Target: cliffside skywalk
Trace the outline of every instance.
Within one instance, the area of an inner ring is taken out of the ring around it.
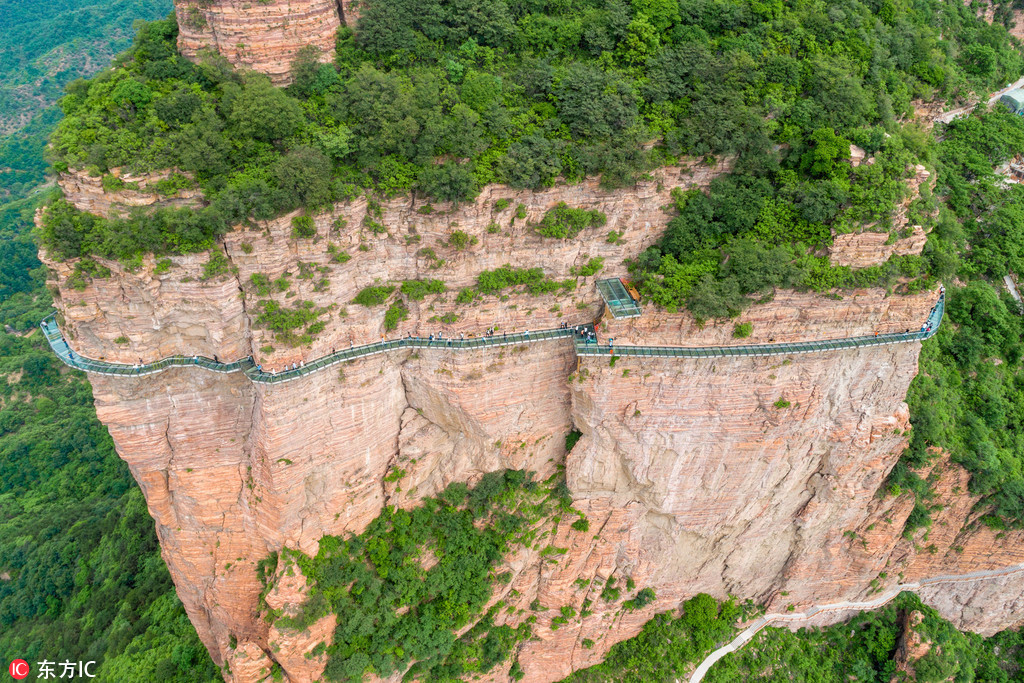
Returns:
[[[944,312],[944,296],[942,296],[920,329],[901,333],[891,333],[815,341],[734,346],[699,347],[639,346],[588,343],[577,339],[576,350],[578,355],[584,356],[659,357],[696,358],[747,356],[765,356],[799,354],[841,349],[877,346],[926,340],[936,333],[941,323]]]
[[[249,357],[227,363],[200,356],[173,356],[148,364],[132,365],[85,358],[70,348],[52,314],[41,322],[41,329],[54,352],[67,365],[94,374],[137,377],[161,372],[169,368],[195,366],[219,373],[243,372],[254,382],[273,384],[288,381],[348,361],[401,349],[448,349],[459,350],[527,344],[560,339],[574,339],[576,353],[580,356],[611,356],[695,358],[788,355],[922,341],[934,335],[941,324],[944,311],[944,295],[940,297],[926,321],[916,331],[803,342],[711,347],[629,346],[597,343],[587,340],[587,335],[578,335],[573,327],[513,333],[496,332],[485,336],[464,338],[442,337],[408,337],[351,347],[302,365],[273,372],[258,365]],[[589,332],[594,329],[589,325],[584,328]]]

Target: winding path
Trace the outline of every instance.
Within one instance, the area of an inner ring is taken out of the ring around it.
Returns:
[[[577,356],[663,357],[694,358],[786,355],[922,341],[934,335],[940,327],[944,312],[944,295],[940,295],[928,318],[917,331],[804,342],[708,347],[629,346],[591,343],[576,333],[573,327],[515,333],[498,333],[470,338],[408,337],[351,347],[328,355],[306,364],[278,372],[264,370],[249,357],[229,362],[224,362],[200,356],[171,356],[153,363],[134,365],[91,359],[76,353],[69,345],[52,314],[42,321],[40,326],[51,348],[61,361],[70,366],[93,374],[134,377],[154,374],[175,367],[198,367],[218,373],[243,372],[253,382],[274,384],[293,380],[347,361],[400,349],[443,349],[460,350],[528,344],[560,339],[573,340]],[[590,325],[581,327],[587,330],[594,329]]]
[[[958,583],[992,579],[1016,574],[1024,572],[1024,563],[992,570],[981,570],[958,575],[942,575],[914,582],[898,584],[871,600],[863,602],[850,602],[846,601],[813,607],[802,613],[787,613],[767,614],[752,622],[730,642],[708,655],[691,676],[690,683],[700,683],[711,667],[718,661],[727,655],[740,649],[765,627],[776,622],[801,622],[827,612],[854,610],[859,611],[876,609],[888,603],[903,591],[916,592],[922,588],[949,583]]]

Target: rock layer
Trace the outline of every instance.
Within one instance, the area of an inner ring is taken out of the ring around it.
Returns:
[[[342,22],[342,0],[175,0],[175,11],[179,27],[178,48],[183,55],[194,60],[200,58],[204,50],[214,50],[236,67],[252,69],[267,74],[275,84],[284,85],[290,82],[290,67],[298,51],[305,46],[315,46],[327,60],[333,55],[336,32]]]
[[[305,655],[331,634],[329,617],[301,632],[267,624],[261,617],[256,562],[284,547],[315,553],[320,537],[361,531],[387,504],[410,506],[448,485],[503,468],[526,468],[546,478],[563,463],[575,507],[587,516],[591,531],[580,533],[565,518],[550,529],[552,544],[567,551],[555,562],[535,548],[522,549],[505,561],[512,580],[497,592],[517,610],[499,617],[515,625],[540,605],[535,634],[517,653],[529,683],[547,682],[600,660],[613,643],[636,634],[647,619],[699,591],[755,599],[772,608],[855,599],[896,580],[1002,566],[1024,558],[1019,536],[1000,539],[978,524],[963,472],[947,464],[935,472],[951,501],[926,551],[900,535],[914,500],[876,495],[906,442],[908,418],[903,398],[917,369],[918,343],[828,352],[784,358],[648,359],[576,358],[569,341],[470,351],[400,351],[354,361],[280,385],[253,385],[240,374],[218,375],[188,367],[137,379],[92,376],[97,411],[145,494],[172,577],[203,642],[236,682],[263,680],[277,663],[292,682],[315,679],[324,661]],[[531,193],[490,186],[473,205],[428,207],[405,198],[374,205],[364,198],[314,217],[315,237],[296,238],[290,216],[225,236],[226,273],[208,275],[211,253],[172,257],[166,267],[149,256],[134,272],[110,261],[111,277],[91,279],[81,291],[68,285],[75,264],[50,261],[64,328],[76,352],[128,363],[181,353],[233,359],[252,354],[269,369],[381,337],[385,309],[350,303],[362,287],[414,279],[442,279],[448,291],[408,303],[410,316],[389,334],[526,329],[592,321],[600,311],[592,276],[575,276],[591,258],[605,258],[602,276],[624,274],[623,262],[656,240],[671,216],[665,209],[672,186],[704,186],[724,168],[689,166],[658,171],[653,179],[628,190],[604,191],[594,182]],[[698,326],[689,316],[648,310],[639,319],[602,321],[601,334],[619,342],[688,346],[821,339],[913,328],[926,318],[936,293],[889,297],[880,290],[857,290],[837,298],[783,291],[743,313],[753,333],[745,340],[733,338],[733,322]],[[1020,586],[956,585],[924,595],[958,625],[986,632],[1021,622]],[[575,290],[537,296],[514,294],[456,304],[456,292],[475,283],[480,272],[507,264],[541,268],[548,278],[576,280]],[[259,321],[264,300],[289,308],[309,300],[325,325],[309,343],[291,347]],[[547,240],[530,227],[559,202],[607,213],[608,223],[569,240]],[[599,598],[601,580],[630,578],[659,596],[650,606],[633,612]],[[281,577],[268,602],[292,615],[306,592],[300,576]],[[553,629],[560,606],[571,605],[579,613],[588,598],[594,613]],[[567,457],[563,437],[574,427],[584,435]],[[400,482],[386,480],[399,468],[406,471]],[[520,203],[527,218],[512,221]]]
[[[81,170],[72,170],[58,175],[57,182],[64,194],[64,198],[80,210],[106,217],[125,216],[134,208],[153,208],[197,207],[202,203],[201,193],[195,189],[177,189],[164,193],[158,192],[159,182],[169,180],[175,173],[170,171],[141,175],[134,175],[115,167],[110,174],[123,188],[108,192],[103,188],[103,176],[92,176]]]
[[[112,277],[93,279],[83,291],[65,283],[74,271],[75,261],[56,262],[42,254],[59,284],[60,306],[76,351],[86,356],[127,363],[152,362],[170,354],[198,354],[232,360],[251,354],[269,370],[327,355],[332,349],[378,341],[383,333],[386,304],[370,308],[350,303],[362,288],[415,279],[441,279],[448,291],[409,303],[409,317],[388,333],[393,335],[442,333],[446,336],[477,333],[495,325],[502,331],[549,328],[594,321],[599,311],[594,279],[624,273],[623,261],[641,252],[661,235],[670,218],[671,189],[706,186],[730,166],[691,164],[654,171],[652,179],[627,189],[604,191],[596,179],[535,192],[516,191],[501,185],[487,186],[475,202],[458,206],[422,204],[404,197],[376,204],[363,197],[312,217],[317,234],[310,238],[295,238],[291,214],[262,224],[258,230],[238,228],[224,237],[223,249],[230,262],[231,272],[206,279],[204,267],[211,257],[204,253],[169,257],[167,272],[155,273],[157,260],[147,256],[141,269],[130,270],[115,261],[95,259],[112,271]],[[510,264],[520,268],[541,268],[547,278],[577,280],[573,290],[549,295],[487,295],[465,305],[454,302],[460,289],[474,285],[480,272]],[[291,346],[258,321],[262,300],[293,309],[299,301],[311,301],[325,327],[306,346]],[[588,228],[571,241],[540,237],[532,226],[561,201],[575,208],[601,211],[608,217],[605,226]],[[68,198],[83,210],[102,208],[93,194],[69,193]],[[595,258],[604,259],[602,270],[593,276],[576,278],[574,272]],[[287,283],[284,288],[274,285],[261,292],[252,277]],[[452,241],[461,234],[467,242]]]

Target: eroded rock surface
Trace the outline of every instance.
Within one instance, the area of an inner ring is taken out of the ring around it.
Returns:
[[[348,0],[175,0],[175,11],[179,28],[178,47],[183,55],[193,60],[200,59],[204,50],[211,50],[221,55],[235,67],[252,69],[267,74],[276,85],[287,85],[290,81],[290,69],[298,51],[308,44],[320,49],[325,59],[333,55],[336,33],[342,22],[341,9],[348,6]]]
[[[861,598],[898,580],[1005,566],[1024,559],[1022,538],[981,527],[963,472],[946,462],[933,471],[947,504],[927,541],[901,537],[914,500],[877,494],[908,438],[906,391],[917,370],[919,343],[781,357],[689,360],[577,357],[569,340],[478,350],[406,350],[364,358],[278,385],[252,384],[241,374],[219,375],[188,367],[137,379],[91,376],[98,413],[143,489],[178,593],[203,641],[235,682],[264,680],[277,664],[292,681],[314,680],[325,663],[311,651],[332,636],[329,616],[301,630],[269,625],[261,618],[256,562],[285,547],[315,553],[322,536],[361,532],[386,504],[411,506],[454,481],[474,481],[487,471],[524,467],[546,478],[564,464],[575,507],[588,517],[589,532],[571,529],[572,516],[552,524],[550,543],[566,551],[554,558],[524,547],[504,561],[512,579],[494,591],[512,606],[497,621],[514,625],[536,613],[535,636],[517,652],[529,683],[546,683],[600,660],[612,644],[636,634],[649,617],[700,591],[754,599],[776,609]],[[69,283],[75,264],[50,261],[65,333],[77,353],[130,363],[183,352],[231,360],[251,354],[269,370],[390,335],[478,334],[490,326],[509,331],[591,322],[601,313],[594,277],[625,275],[623,261],[655,241],[667,223],[671,187],[704,186],[724,167],[690,166],[663,170],[634,189],[606,192],[594,182],[531,193],[490,186],[472,205],[429,207],[402,198],[374,206],[363,198],[314,217],[315,237],[295,238],[290,216],[227,235],[221,246],[227,270],[209,275],[212,253],[145,260],[135,271],[101,259],[112,273],[75,290]],[[641,318],[601,322],[601,336],[617,342],[690,346],[822,339],[914,329],[927,317],[936,292],[905,296],[860,289],[837,298],[779,290],[739,318],[753,325],[750,338],[734,338],[734,322],[699,326],[690,316],[647,309]],[[1002,584],[949,584],[922,594],[957,625],[988,633],[1022,621],[1021,587],[1009,579]],[[481,273],[508,263],[541,268],[548,278],[575,280],[574,289],[543,295],[493,295],[459,305],[455,296]],[[409,303],[409,317],[388,333],[383,330],[384,308],[350,303],[363,287],[413,279],[442,279],[448,291]],[[259,322],[264,300],[289,308],[304,300],[323,310],[323,328],[307,343],[291,347]],[[559,202],[606,213],[609,222],[565,241],[541,238],[530,226]],[[612,577],[656,590],[657,600],[633,612],[600,598],[600,584]],[[281,578],[267,602],[293,616],[308,591],[298,570]],[[586,599],[593,613],[552,628],[562,605],[580,612]],[[597,256],[605,260],[601,274],[577,277],[578,269]],[[564,435],[575,428],[584,435],[567,457]],[[259,278],[288,284],[260,292]],[[512,221],[520,203],[527,217]]]

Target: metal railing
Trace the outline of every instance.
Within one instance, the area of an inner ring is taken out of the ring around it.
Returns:
[[[199,367],[219,373],[243,372],[251,381],[271,384],[289,381],[344,362],[401,349],[437,349],[465,350],[526,344],[552,340],[574,338],[576,354],[583,356],[609,356],[699,358],[786,355],[921,341],[934,335],[941,324],[944,312],[944,295],[940,297],[920,331],[793,343],[776,343],[736,346],[697,347],[637,346],[605,345],[587,342],[587,335],[578,335],[573,327],[513,333],[492,333],[477,337],[408,337],[351,347],[312,361],[276,372],[265,370],[249,357],[226,363],[201,356],[174,355],[152,363],[132,365],[85,358],[74,352],[67,343],[52,314],[43,320],[40,326],[53,351],[67,365],[93,374],[133,377],[150,375],[175,367]],[[594,326],[579,326],[590,333]]]
[[[572,337],[574,332],[573,328],[555,329],[514,333],[495,333],[479,337],[460,338],[446,337],[408,337],[358,346],[335,352],[312,362],[278,372],[265,371],[259,366],[247,370],[245,374],[255,381],[269,383],[278,383],[288,381],[348,361],[401,349],[438,349],[467,350],[488,347],[510,346]]]
[[[190,356],[178,355],[167,357],[153,363],[135,365],[110,362],[86,358],[74,352],[67,343],[55,320],[55,314],[51,314],[41,322],[40,326],[51,348],[65,364],[90,373],[123,376],[143,376],[157,373],[169,368],[197,366],[216,372],[225,373],[244,371],[252,366],[252,360],[248,357],[228,363],[221,362],[201,356]]]
[[[659,357],[694,358],[762,356],[800,354],[851,348],[859,348],[920,341],[930,338],[937,332],[944,314],[944,295],[932,309],[927,320],[918,331],[899,333],[890,333],[794,343],[775,343],[752,345],[704,347],[638,346],[626,346],[591,343],[577,338],[575,351],[581,356]]]
[[[279,383],[298,378],[340,363],[400,349],[442,349],[465,350],[486,347],[499,347],[569,338],[575,334],[573,328],[564,328],[513,333],[495,333],[479,337],[408,337],[352,347],[332,353],[314,361],[276,372],[265,370],[250,357],[226,363],[201,356],[171,356],[152,363],[131,365],[86,358],[74,352],[68,345],[55,320],[55,313],[41,321],[41,329],[54,352],[66,365],[95,374],[135,377],[149,375],[174,367],[198,366],[215,372],[228,373],[242,371],[254,382]]]

